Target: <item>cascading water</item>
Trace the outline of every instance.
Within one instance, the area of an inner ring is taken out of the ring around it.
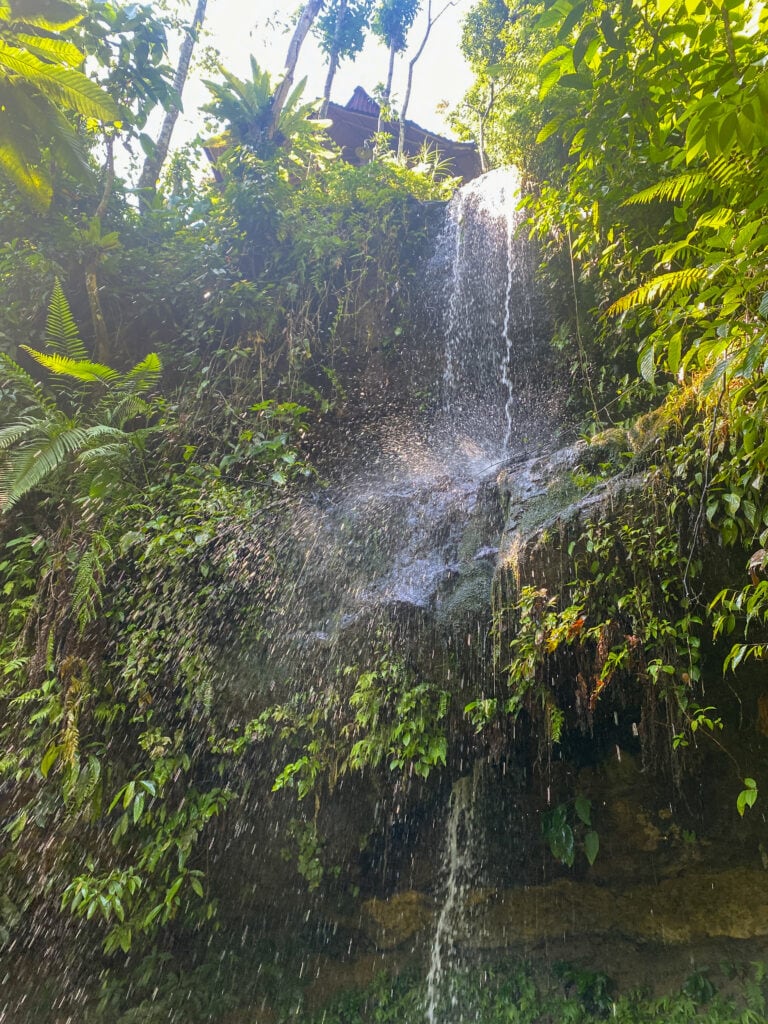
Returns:
[[[427,978],[426,1014],[427,1024],[438,1024],[444,1020],[443,1014],[450,1013],[452,1024],[461,1024],[463,1018],[449,971],[453,968],[455,954],[451,944],[458,917],[464,910],[463,904],[472,880],[475,851],[474,821],[475,799],[479,766],[479,761],[474,773],[460,778],[455,782],[450,796],[442,870],[445,880],[445,898],[438,916],[430,951],[430,963]]]
[[[440,431],[455,435],[473,435],[475,441],[494,448],[498,458],[506,455],[535,435],[529,428],[539,424],[541,410],[531,404],[527,378],[531,376],[531,362],[537,348],[536,319],[532,305],[534,267],[529,246],[516,236],[524,214],[518,209],[520,194],[519,173],[512,167],[487,173],[459,190],[447,207],[445,223],[433,260],[431,281],[442,301],[441,332],[444,342],[444,369],[442,378]]]
[[[465,529],[502,465],[540,448],[550,418],[536,377],[538,319],[532,305],[534,263],[528,248],[517,236],[519,183],[517,171],[506,169],[489,173],[460,189],[448,205],[426,274],[435,335],[443,356],[435,362],[433,379],[420,382],[432,401],[418,414],[396,413],[347,444],[338,466],[339,476],[317,500],[297,508],[284,544],[292,559],[299,553],[301,565],[289,598],[280,602],[280,614],[286,618],[285,636],[292,635],[291,622],[312,623],[311,636],[327,638],[377,609],[403,605],[434,612],[460,570],[462,561],[493,563],[497,548],[498,522],[479,532],[474,551],[466,551]]]
[[[532,298],[534,261],[524,241],[518,238],[518,175],[509,169],[488,174],[460,190],[449,204],[425,275],[434,335],[442,348],[431,378],[420,382],[430,399],[419,413],[402,413],[397,395],[392,395],[392,416],[349,438],[328,473],[330,484],[324,491],[295,503],[274,561],[278,567],[272,635],[282,638],[270,649],[273,670],[265,678],[299,679],[304,690],[322,690],[331,674],[369,655],[384,624],[406,623],[409,660],[419,658],[419,646],[427,648],[425,674],[441,663],[442,679],[456,678],[482,664],[482,653],[463,654],[487,632],[491,584],[505,518],[497,482],[500,471],[520,477],[519,491],[527,490],[530,459],[547,444],[547,429],[557,414],[543,400],[539,321]],[[466,1019],[451,985],[462,959],[456,932],[465,912],[465,898],[481,866],[475,828],[477,773],[456,781],[448,807],[437,916],[431,945],[425,1011],[427,1024],[459,1024]],[[283,580],[291,581],[287,589],[277,590]]]

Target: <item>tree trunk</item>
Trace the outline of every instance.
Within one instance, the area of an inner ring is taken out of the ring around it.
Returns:
[[[427,22],[426,29],[419,48],[409,63],[406,91],[404,97],[399,120],[398,159],[402,159],[405,139],[405,122],[411,95],[414,69],[426,46],[433,27],[448,8],[455,6],[456,0],[449,0],[433,19],[432,14],[432,0],[429,0],[427,8]]]
[[[111,356],[111,346],[106,322],[100,300],[98,278],[98,267],[102,258],[102,252],[97,249],[88,259],[84,268],[86,289],[91,315],[95,341],[94,352],[96,361],[109,364]],[[102,195],[94,216],[98,224],[100,235],[102,221],[107,209],[115,179],[114,158],[114,136],[106,139],[106,162],[105,177]]]
[[[383,122],[382,111],[386,108],[388,113],[393,77],[395,56],[396,52],[394,41],[390,45],[389,62],[387,79],[379,110],[379,115],[377,125],[377,132],[381,131]]]
[[[273,138],[277,130],[281,113],[292,87],[301,47],[308,32],[317,16],[324,5],[325,0],[308,0],[301,13],[287,52],[285,73],[272,98],[272,105],[268,136]]]
[[[322,116],[325,116],[329,102],[333,81],[340,62],[339,56],[343,23],[347,8],[347,0],[340,0],[338,8],[331,50],[329,57],[329,67],[323,94]]]
[[[140,205],[145,209],[148,207],[155,192],[159,176],[167,156],[173,131],[181,108],[180,102],[171,104],[165,114],[155,147],[154,153],[146,157],[138,184]],[[180,51],[178,63],[173,83],[173,87],[180,100],[187,78],[193,53],[206,12],[207,0],[198,0],[191,25],[187,27]]]

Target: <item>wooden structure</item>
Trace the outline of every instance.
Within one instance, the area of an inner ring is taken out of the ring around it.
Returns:
[[[365,163],[370,159],[374,135],[377,130],[380,105],[358,86],[346,106],[333,103],[328,104],[326,117],[333,122],[327,133],[341,149],[342,158],[354,165]],[[454,141],[426,130],[412,121],[405,120],[404,152],[409,156],[416,156],[425,144],[431,149],[439,151],[441,159],[448,162],[450,174],[459,177],[465,182],[473,179],[483,173],[478,150],[474,144]],[[398,122],[382,122],[381,130],[391,135],[395,147],[398,141],[400,127]]]

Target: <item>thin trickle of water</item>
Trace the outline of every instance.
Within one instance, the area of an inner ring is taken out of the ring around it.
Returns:
[[[455,958],[452,940],[455,933],[459,915],[465,912],[465,900],[472,882],[475,860],[473,847],[475,804],[479,764],[472,775],[463,776],[454,783],[450,798],[442,865],[442,873],[445,879],[445,896],[437,921],[431,947],[429,971],[427,977],[426,1024],[461,1024],[463,1018],[456,993],[451,986]]]

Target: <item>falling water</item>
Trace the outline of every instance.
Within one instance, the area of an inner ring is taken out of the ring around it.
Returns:
[[[516,438],[525,434],[525,421],[532,411],[525,392],[531,356],[536,344],[536,320],[531,306],[533,268],[528,245],[517,234],[523,215],[519,209],[520,181],[516,168],[503,168],[482,176],[459,190],[447,207],[445,223],[433,262],[442,304],[441,326],[444,343],[444,367],[441,385],[443,422],[452,431],[469,431],[486,443],[490,440],[500,455],[513,449]]]
[[[451,940],[455,932],[459,915],[465,912],[464,903],[471,884],[474,866],[474,825],[475,799],[480,761],[474,773],[458,779],[452,789],[449,805],[442,867],[445,897],[438,917],[431,948],[429,973],[427,979],[426,1018],[428,1024],[435,1024],[444,1020],[443,1013],[449,1013],[451,1024],[461,1024],[463,1018],[456,994],[452,989],[450,971],[455,966]]]
[[[460,188],[446,208],[443,227],[436,238],[427,276],[433,331],[429,377],[419,377],[418,385],[432,400],[420,411],[403,412],[399,394],[392,394],[392,411],[347,440],[329,473],[330,486],[312,498],[299,498],[284,535],[284,554],[276,560],[282,580],[292,579],[290,592],[277,591],[278,632],[289,645],[296,636],[295,662],[305,661],[306,641],[334,642],[340,634],[382,610],[409,607],[433,614],[467,565],[493,564],[498,544],[498,523],[491,520],[471,534],[477,538],[475,550],[467,551],[467,524],[477,515],[502,465],[538,450],[547,434],[549,413],[542,399],[538,318],[532,306],[534,262],[525,239],[519,238],[519,174],[513,169],[499,169]],[[290,651],[276,652],[284,668],[289,664]]]

